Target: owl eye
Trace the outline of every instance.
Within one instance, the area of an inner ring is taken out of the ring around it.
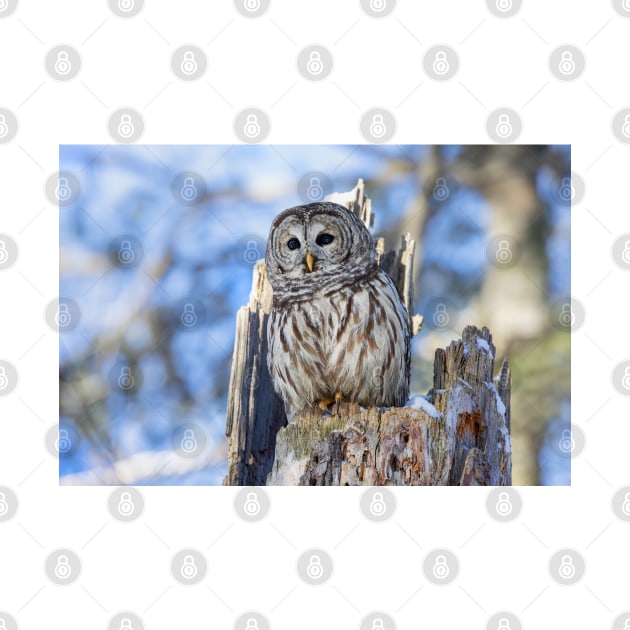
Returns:
[[[327,233],[323,233],[318,235],[316,239],[316,243],[321,246],[327,245],[331,243],[334,239],[333,235]]]
[[[300,248],[300,241],[296,238],[291,238],[287,243],[288,248],[291,250],[295,250],[299,248]]]

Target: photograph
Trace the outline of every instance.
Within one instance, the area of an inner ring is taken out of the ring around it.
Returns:
[[[59,479],[65,485],[571,485],[570,328],[576,317],[570,295],[571,150],[569,145],[355,145],[111,146],[62,145],[56,188],[60,206],[60,295],[55,316],[59,331]]]

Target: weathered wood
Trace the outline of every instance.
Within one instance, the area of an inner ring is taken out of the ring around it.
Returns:
[[[509,400],[501,396],[492,378],[495,349],[489,331],[469,326],[463,332],[462,339],[452,342],[448,348],[436,350],[434,386],[426,397],[414,397],[415,405],[408,407],[383,409],[372,407],[364,411],[356,405],[343,405],[323,420],[320,412],[313,412],[278,432],[275,461],[267,484],[275,485],[511,485],[511,449],[509,432],[505,421]],[[509,379],[509,369],[505,361],[502,372]]]
[[[327,418],[315,409],[287,427],[282,401],[275,393],[266,365],[267,347],[266,327],[271,305],[272,290],[266,278],[264,261],[255,264],[250,302],[238,312],[228,403],[226,434],[228,438],[228,473],[224,481],[226,485],[429,485],[457,484],[475,485],[511,483],[511,458],[509,428],[509,369],[505,361],[496,387],[492,380],[494,349],[489,331],[467,326],[460,341],[452,342],[448,349],[436,351],[433,388],[425,398],[417,397],[414,407],[362,410],[355,404],[343,403]],[[407,234],[402,236],[400,248],[385,253],[383,239],[375,241],[379,264],[391,276],[410,315],[410,324],[414,335],[420,329],[423,317],[413,314],[413,261],[415,241]],[[375,220],[370,201],[366,196],[363,181],[359,180],[356,187],[348,193],[330,195],[327,199],[344,205],[359,215],[369,229]]]
[[[276,434],[287,422],[282,401],[274,390],[266,363],[267,351],[267,323],[271,307],[271,287],[266,277],[264,261],[258,261],[254,266],[252,290],[249,304],[238,310],[236,321],[236,329],[228,398],[226,433],[228,437],[228,471],[224,485],[264,485],[274,457]]]

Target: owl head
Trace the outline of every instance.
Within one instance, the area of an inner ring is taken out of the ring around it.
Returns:
[[[275,294],[284,291],[294,292],[301,290],[307,293],[309,289],[337,286],[343,278],[359,279],[364,275],[373,272],[376,267],[376,254],[373,240],[366,227],[356,214],[338,204],[330,202],[318,202],[287,209],[277,216],[272,223],[266,251],[267,274]]]

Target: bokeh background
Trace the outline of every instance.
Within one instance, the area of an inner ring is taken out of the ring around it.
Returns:
[[[65,484],[220,484],[226,472],[225,414],[236,310],[248,301],[253,263],[263,257],[270,223],[280,210],[352,188],[363,177],[376,214],[374,236],[384,236],[387,249],[398,245],[401,233],[409,231],[417,243],[415,276],[416,312],[424,314],[424,326],[413,342],[412,394],[425,394],[431,385],[434,350],[459,337],[465,324],[490,327],[497,350],[496,371],[506,355],[512,368],[513,482],[518,485],[570,484],[570,328],[579,314],[570,301],[570,204],[573,193],[569,146],[365,146],[66,146],[60,146],[60,175],[50,185],[60,204],[60,298],[54,316],[60,332],[60,483]],[[180,447],[186,439],[195,441],[194,457]]]

